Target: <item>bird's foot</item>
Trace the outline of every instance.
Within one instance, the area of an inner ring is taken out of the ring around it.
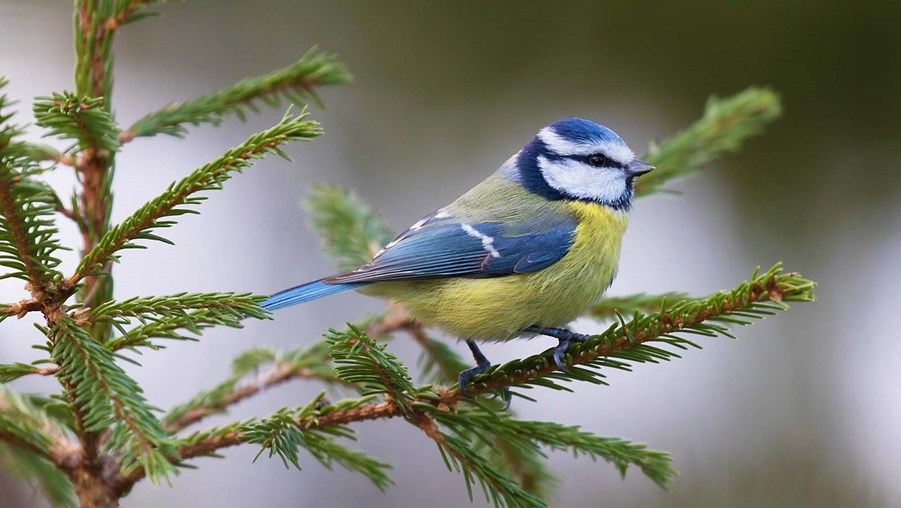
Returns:
[[[471,398],[466,387],[473,377],[485,371],[491,367],[491,363],[480,350],[475,342],[471,340],[467,340],[466,342],[471,351],[474,359],[478,365],[474,368],[462,371],[458,377],[458,385],[463,396],[468,399]],[[500,411],[506,410],[511,405],[512,397],[509,387],[504,387],[502,393],[504,404]]]
[[[569,347],[572,343],[583,342],[589,339],[591,335],[582,334],[561,328],[545,328],[533,326],[526,329],[527,332],[550,336],[558,339],[558,345],[554,348],[553,355],[555,363],[560,371],[568,374],[571,372],[564,365],[564,358]]]

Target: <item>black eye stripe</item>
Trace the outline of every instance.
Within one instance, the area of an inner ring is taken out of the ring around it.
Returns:
[[[594,167],[610,167],[614,168],[625,169],[625,165],[613,159],[602,153],[595,153],[582,156],[575,156],[574,158]]]

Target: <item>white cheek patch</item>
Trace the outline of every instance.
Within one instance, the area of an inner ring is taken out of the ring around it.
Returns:
[[[564,159],[557,161],[551,161],[541,155],[538,159],[539,167],[545,180],[550,186],[566,195],[578,198],[596,200],[602,202],[614,202],[622,197],[626,190],[626,177],[620,169],[595,168],[574,160]]]
[[[628,146],[621,142],[611,141],[587,142],[579,143],[568,140],[560,136],[549,127],[544,127],[538,134],[538,138],[547,146],[550,151],[563,156],[572,155],[588,155],[598,153],[602,153],[614,160],[624,165],[629,163],[635,158],[635,154]]]

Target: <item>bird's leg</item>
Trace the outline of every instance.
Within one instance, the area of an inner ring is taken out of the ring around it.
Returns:
[[[583,342],[589,339],[589,335],[577,333],[563,328],[548,328],[536,326],[531,326],[524,331],[549,336],[558,339],[558,344],[553,353],[554,360],[559,370],[566,373],[570,373],[568,369],[563,366],[563,358],[569,346],[574,342]]]
[[[464,397],[469,398],[471,396],[467,393],[466,386],[473,377],[483,372],[491,367],[491,363],[481,351],[475,341],[466,339],[466,343],[470,350],[477,366],[474,368],[463,371],[459,374],[458,381],[460,390]],[[512,398],[509,388],[505,387],[503,391],[504,406],[501,410],[506,410],[510,405]]]

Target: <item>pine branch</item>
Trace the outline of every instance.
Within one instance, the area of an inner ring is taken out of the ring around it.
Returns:
[[[37,97],[33,105],[33,112],[37,125],[49,130],[48,136],[75,140],[82,149],[102,150],[108,153],[115,153],[119,148],[118,136],[119,129],[108,110],[104,108],[104,98],[80,97],[69,91],[61,93],[54,93],[48,97]]]
[[[520,486],[529,493],[541,497],[556,483],[556,478],[547,466],[544,456],[535,448],[521,447],[513,447],[503,440],[492,437],[493,446],[489,448],[488,458],[495,466],[503,469],[515,476]],[[419,362],[424,376],[437,383],[450,385],[456,382],[458,374],[470,367],[455,351],[444,342],[429,337],[421,325],[412,322],[405,328],[411,336],[423,349]],[[508,408],[504,413],[513,416],[517,413]]]
[[[9,471],[20,477],[25,481],[34,485],[35,490],[40,490],[54,508],[77,508],[78,504],[72,484],[61,470],[48,461],[33,453],[17,448],[0,445],[0,462],[6,471]]]
[[[644,313],[656,311],[664,307],[667,302],[681,301],[690,297],[684,293],[671,292],[660,295],[649,295],[644,293],[615,297],[604,297],[590,309],[587,315],[600,320],[607,320],[617,318],[618,316],[631,314],[637,311]]]
[[[74,19],[75,46],[76,54],[75,80],[79,96],[104,97],[109,110],[112,87],[112,69],[113,65],[112,50],[113,37],[118,27],[126,21],[131,14],[152,2],[139,0],[113,0],[109,1],[83,0],[76,0],[76,7]]]
[[[144,18],[158,15],[158,12],[149,12],[145,10],[152,4],[166,3],[166,0],[115,0],[115,15],[110,18],[105,24],[107,30],[115,30],[120,26],[125,24],[134,22]]]
[[[0,364],[0,384],[5,384],[28,375],[35,375],[48,376],[56,374],[59,370],[57,366],[43,367],[17,362],[12,364]]]
[[[0,278],[17,278],[28,282],[35,300],[41,300],[61,276],[55,269],[60,262],[54,253],[61,248],[56,237],[58,232],[54,224],[55,204],[55,195],[49,186],[32,178],[37,168],[22,157],[17,145],[13,143],[0,148],[0,265],[10,270]]]
[[[384,394],[394,401],[403,412],[408,411],[411,398],[415,390],[405,366],[392,354],[385,351],[386,345],[380,345],[362,330],[349,324],[349,330],[342,332],[331,329],[325,338],[330,347],[330,355],[337,366],[335,370],[339,378],[353,385],[359,386],[361,395]]]
[[[49,186],[32,178],[41,171],[30,157],[31,151],[28,146],[17,139],[23,132],[21,127],[10,122],[14,114],[9,110],[13,103],[2,90],[8,83],[8,79],[0,75],[0,265],[11,271],[0,275],[0,280],[7,278],[17,278],[28,282],[37,305],[12,305],[4,307],[0,320],[9,315],[21,316],[26,312],[40,307],[40,300],[46,297],[46,293],[60,275],[55,269],[60,261],[53,255],[60,247],[56,238],[57,230],[54,224],[50,202],[55,200],[55,194]]]
[[[90,322],[101,322],[112,321],[125,335],[129,333],[122,328],[134,320],[144,323],[157,322],[171,316],[186,317],[189,311],[202,309],[212,316],[222,315],[224,320],[240,320],[245,318],[268,319],[268,314],[259,307],[259,302],[265,300],[266,296],[255,296],[249,293],[238,294],[231,292],[229,293],[181,293],[173,295],[157,297],[135,297],[121,301],[108,301],[90,310],[78,318]]]
[[[676,134],[657,146],[653,146],[644,158],[658,169],[636,181],[636,195],[648,195],[660,191],[664,184],[673,179],[691,175],[697,172],[700,166],[727,152],[737,151],[745,139],[761,133],[765,125],[775,120],[782,113],[778,95],[766,88],[750,88],[724,100],[713,97],[708,100],[703,117],[688,128]]]
[[[26,156],[35,162],[39,163],[48,161],[74,167],[75,162],[73,157],[62,153],[56,149],[48,145],[30,143],[22,141],[21,145]]]
[[[335,442],[335,437],[355,440],[353,430],[341,425],[321,429],[300,427],[297,422],[313,417],[321,403],[324,393],[300,409],[281,409],[263,420],[245,425],[242,430],[242,440],[260,445],[261,449],[254,461],[268,449],[270,457],[278,454],[287,469],[291,464],[300,471],[301,467],[297,456],[300,448],[304,448],[328,469],[332,469],[333,463],[337,463],[350,471],[358,472],[366,476],[382,491],[393,483],[385,472],[391,466],[374,459],[363,453],[345,447]]]
[[[644,445],[631,443],[622,439],[596,436],[575,426],[568,426],[553,422],[522,421],[505,412],[487,411],[479,407],[468,407],[455,412],[437,411],[432,405],[420,406],[429,411],[438,422],[451,429],[462,438],[470,440],[481,440],[488,451],[495,446],[495,441],[488,441],[488,435],[516,450],[532,450],[533,454],[543,455],[538,445],[543,445],[554,451],[570,451],[576,456],[583,454],[593,459],[601,458],[615,465],[624,477],[629,466],[635,466],[661,487],[666,487],[676,474],[668,454],[650,450]]]
[[[545,503],[539,498],[526,491],[519,485],[473,449],[469,440],[441,432],[433,417],[434,413],[421,412],[415,414],[415,421],[425,434],[435,442],[449,471],[457,471],[463,475],[470,501],[473,500],[472,485],[478,483],[484,494],[486,502],[490,502],[497,507],[546,507]]]
[[[237,115],[243,122],[246,110],[258,112],[255,101],[260,100],[273,107],[277,106],[284,100],[298,104],[305,104],[311,99],[319,103],[314,90],[321,86],[340,84],[349,81],[350,76],[345,67],[332,55],[320,52],[314,48],[309,51],[295,63],[262,76],[245,79],[229,87],[188,101],[176,102],[144,117],[123,132],[120,139],[124,143],[136,137],[166,134],[182,138],[186,133],[186,125],[212,124],[217,126],[229,115]]]
[[[114,362],[113,355],[70,318],[63,316],[49,332],[53,342],[52,355],[54,362],[60,366],[58,377],[63,382],[72,404],[78,411],[82,419],[78,424],[79,435],[112,429],[107,444],[107,449],[118,453],[118,459],[124,472],[139,468],[145,471],[153,478],[165,477],[176,471],[168,460],[175,455],[175,448],[144,398],[142,388]]]
[[[299,349],[286,352],[279,352],[267,349],[256,349],[250,350],[237,357],[234,362],[231,376],[212,389],[203,391],[187,402],[172,409],[163,420],[164,427],[169,433],[173,433],[193,424],[210,415],[225,412],[227,408],[263,391],[293,379],[314,379],[330,383],[341,382],[329,365],[328,350],[326,343],[319,343],[309,348]],[[269,364],[267,369],[249,379],[244,379],[250,374],[255,372]]]
[[[126,331],[121,336],[110,339],[103,345],[113,352],[123,349],[135,350],[139,347],[145,347],[155,350],[164,348],[151,340],[153,339],[188,340],[196,340],[196,337],[185,335],[184,331],[189,332],[195,335],[200,335],[204,329],[216,326],[224,326],[234,328],[243,328],[243,316],[233,312],[224,312],[220,309],[201,309],[192,312],[163,316],[142,325],[137,326]]]
[[[40,408],[33,404],[27,398],[0,386],[0,440],[45,459],[64,471],[70,470],[77,465],[79,455],[77,450],[66,437],[64,427],[57,422]]]
[[[570,374],[560,373],[552,357],[552,351],[509,363],[475,377],[467,391],[471,393],[487,393],[502,387],[535,385],[559,389],[566,389],[554,381],[580,380],[604,385],[601,367],[630,370],[630,364],[649,362],[653,363],[679,357],[676,353],[648,344],[657,343],[681,349],[698,346],[682,337],[687,334],[711,337],[722,336],[732,337],[728,325],[750,325],[749,319],[759,319],[788,308],[785,302],[808,302],[814,300],[813,289],[816,284],[795,274],[782,272],[780,263],[760,275],[755,271],[751,279],[728,291],[724,291],[704,298],[684,300],[652,314],[644,315],[637,312],[629,323],[623,320],[585,342],[571,346],[564,365],[572,368]]]
[[[250,166],[253,160],[261,158],[270,152],[288,158],[278,147],[290,141],[302,140],[307,141],[321,134],[321,130],[316,122],[303,121],[307,114],[292,115],[289,111],[276,126],[253,136],[240,145],[229,150],[219,158],[199,168],[182,180],[171,185],[164,193],[147,203],[131,216],[107,232],[92,250],[83,257],[75,273],[67,281],[72,286],[86,275],[101,268],[107,261],[117,259],[116,253],[122,249],[139,247],[136,240],[155,240],[171,243],[165,239],[154,234],[153,230],[172,226],[176,222],[168,218],[188,213],[196,213],[190,206],[198,204],[204,200],[205,196],[195,196],[198,192],[217,190],[236,172]]]
[[[697,334],[710,337],[722,335],[731,336],[726,327],[719,324],[749,324],[744,318],[759,318],[788,308],[785,302],[813,302],[813,282],[792,273],[782,273],[779,264],[761,275],[757,274],[731,291],[718,293],[705,298],[680,302],[655,314],[638,316],[628,323],[618,324],[578,346],[566,360],[571,374],[559,373],[549,352],[501,365],[477,377],[467,390],[473,395],[490,393],[502,387],[536,385],[561,388],[554,380],[581,380],[601,382],[599,373],[586,369],[602,367],[625,368],[629,362],[658,361],[678,356],[661,349],[648,346],[648,342],[658,342],[678,348],[693,344],[677,334]],[[380,402],[371,402],[371,396],[358,399],[349,399],[319,408],[315,414],[294,420],[300,430],[389,418],[404,417],[415,423],[424,415],[436,411],[455,411],[464,399],[458,388],[448,389],[426,386],[417,390],[409,410],[402,408],[392,397]],[[212,454],[220,449],[240,444],[247,440],[241,428],[235,425],[198,434],[178,448],[180,461]],[[616,463],[624,461],[640,465],[644,459],[655,481],[662,482],[671,476],[664,464],[665,459],[651,452],[642,459],[640,448],[613,446],[605,455],[598,446],[595,454]],[[143,477],[144,472],[138,469],[118,481],[126,488]],[[452,451],[468,445],[451,441]],[[546,437],[546,444],[554,447],[551,439]],[[488,487],[498,487],[489,481]]]
[[[788,308],[785,302],[812,302],[814,283],[793,273],[783,273],[779,264],[763,274],[754,274],[751,279],[732,289],[703,298],[679,302],[654,314],[636,316],[631,322],[616,324],[606,331],[579,345],[572,346],[565,363],[572,374],[558,372],[550,351],[502,365],[476,377],[467,390],[473,395],[490,393],[506,386],[521,386],[534,385],[563,388],[554,381],[565,380],[581,380],[601,382],[599,373],[588,368],[627,368],[630,362],[656,361],[677,357],[674,353],[652,347],[647,343],[656,342],[678,348],[694,345],[678,335],[695,334],[711,337],[732,335],[724,325],[747,324],[746,318],[760,318]],[[302,428],[321,428],[358,422],[399,417],[413,419],[434,407],[438,411],[453,411],[465,400],[457,387],[450,389],[427,386],[415,390],[410,412],[406,411],[392,398],[379,402],[371,402],[371,397],[344,400],[321,408],[313,415],[295,422]],[[179,456],[182,460],[213,454],[216,450],[244,443],[244,436],[240,428],[233,427],[201,435],[179,448]],[[143,474],[139,469],[122,481],[133,482],[139,480]],[[656,475],[660,480],[668,475]]]
[[[33,299],[25,299],[13,304],[0,304],[0,322],[9,317],[13,317],[21,318],[30,312],[41,310],[42,306],[40,301]]]
[[[307,204],[312,213],[312,224],[322,239],[324,252],[337,260],[337,267],[342,270],[354,269],[371,260],[372,256],[389,242],[395,236],[379,214],[375,212],[353,192],[346,191],[337,186],[317,185],[311,188]]]

